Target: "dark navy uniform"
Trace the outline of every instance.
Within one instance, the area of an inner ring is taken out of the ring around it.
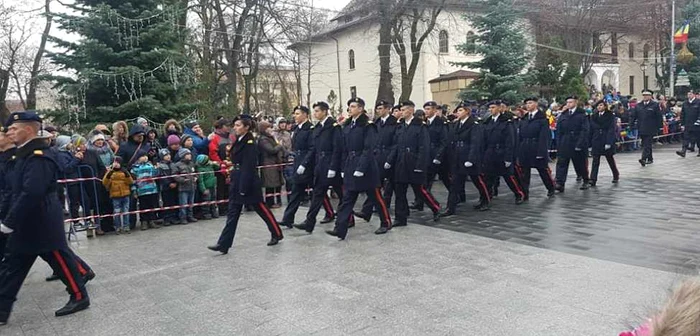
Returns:
[[[700,120],[700,102],[697,98],[692,101],[688,100],[683,103],[681,114],[681,124],[685,128],[684,132],[683,147],[681,151],[683,157],[688,149],[693,147],[695,143],[697,143],[700,138],[700,122],[697,121]]]
[[[516,131],[513,121],[513,115],[509,112],[498,115],[495,121],[493,116],[489,116],[483,123],[484,129],[484,136],[486,147],[486,151],[484,157],[484,170],[487,176],[488,190],[494,190],[496,183],[502,176],[509,187],[514,194],[517,202],[523,200],[525,195],[517,181],[514,174]]]
[[[617,135],[616,126],[617,125],[616,118],[612,111],[607,110],[602,114],[596,110],[591,117],[590,125],[591,127],[591,148],[593,159],[591,177],[591,185],[595,186],[597,179],[600,163],[601,156],[605,156],[613,174],[613,180],[615,184],[619,179],[619,173],[614,158]]]
[[[395,226],[406,226],[409,210],[406,192],[410,184],[415,194],[420,196],[436,217],[440,209],[440,205],[425,187],[426,173],[429,162],[429,150],[430,142],[427,127],[419,118],[413,117],[407,125],[405,121],[399,124],[395,137],[395,148],[388,157],[387,161],[394,170],[396,201],[395,211],[396,219]]]
[[[216,246],[209,248],[226,254],[232,245],[235,235],[240,215],[244,205],[251,206],[266,224],[271,235],[271,241],[267,245],[275,245],[278,241],[284,239],[281,229],[272,213],[263,201],[262,184],[257,169],[259,154],[257,145],[253,137],[252,133],[248,132],[234,142],[230,154],[230,160],[232,164],[230,175],[231,183],[230,182],[228,209],[226,224]]]
[[[460,192],[465,189],[465,184],[468,176],[479,192],[480,198],[478,209],[487,209],[490,202],[490,197],[484,175],[482,173],[482,166],[484,155],[484,138],[483,127],[476,116],[471,115],[463,121],[458,119],[453,122],[450,131],[447,150],[450,156],[452,179],[448,198],[447,211],[445,215],[451,215],[455,213],[457,204],[460,202]],[[472,164],[469,168],[464,165],[468,162]]]
[[[46,261],[65,284],[71,300],[66,306],[56,312],[57,316],[67,315],[87,308],[90,304],[84,282],[73,254],[68,247],[64,230],[62,205],[59,201],[57,192],[57,179],[59,168],[54,152],[50,150],[46,139],[36,138],[17,149],[13,177],[10,186],[12,199],[6,214],[2,221],[4,226],[12,230],[7,243],[8,252],[2,266],[2,277],[0,277],[0,322],[6,322],[20,287],[38,256]],[[42,121],[39,117],[30,112],[20,112],[10,115],[14,122],[31,121]]]
[[[548,122],[544,112],[539,110],[533,115],[529,113],[523,116],[519,122],[519,128],[518,135],[519,139],[518,154],[518,163],[522,169],[521,176],[521,186],[525,195],[526,201],[529,197],[529,190],[531,178],[531,169],[537,169],[543,183],[548,191],[548,196],[552,196],[554,192],[554,184],[548,164],[549,157],[548,152],[551,135]]]
[[[295,227],[312,232],[316,223],[316,218],[322,206],[330,207],[330,201],[327,194],[329,187],[333,187],[339,197],[343,197],[340,187],[342,186],[341,171],[341,161],[343,141],[342,129],[335,119],[328,116],[324,123],[320,122],[315,125],[313,131],[313,146],[311,162],[313,169],[313,190],[311,203],[304,223]],[[331,170],[337,172],[333,178],[328,178],[328,173]],[[333,219],[335,214],[331,213],[325,217]]]
[[[344,143],[342,157],[342,168],[345,192],[338,211],[338,217],[336,222],[334,235],[342,239],[346,237],[350,219],[353,215],[353,208],[360,193],[366,193],[368,200],[380,209],[381,228],[391,229],[391,219],[387,208],[381,195],[380,173],[373,154],[377,139],[377,130],[375,124],[363,113],[355,120],[349,119],[344,123],[343,132]],[[386,230],[378,230],[377,233],[386,233]]]
[[[657,135],[659,131],[663,126],[663,115],[658,103],[654,101],[645,102],[643,101],[638,103],[632,111],[631,115],[630,124],[638,126],[638,133],[642,141],[642,146],[643,150],[640,162],[644,167],[647,164],[653,163],[652,146],[653,137]]]
[[[5,217],[6,214],[9,209],[9,205],[11,201],[11,194],[12,190],[9,187],[11,184],[13,174],[11,172],[15,162],[15,148],[12,148],[0,153],[0,219]],[[0,262],[4,255],[7,238],[7,234],[0,233]],[[5,129],[1,125],[0,128]]]
[[[567,178],[568,170],[570,161],[572,162],[577,175],[582,177],[583,181],[582,189],[587,188],[589,180],[587,156],[588,143],[590,135],[589,120],[584,110],[580,108],[574,108],[576,109],[563,111],[557,119],[557,149],[556,180],[559,190],[563,191]]]
[[[449,190],[450,185],[449,170],[445,156],[445,149],[448,143],[449,129],[448,124],[445,119],[436,115],[432,121],[426,118],[426,123],[430,140],[430,152],[427,175],[426,176],[426,190],[431,191],[436,174],[444,184],[445,188]],[[420,198],[416,197],[414,209],[422,211],[424,205]],[[441,162],[438,164],[434,161]]]
[[[390,114],[385,121],[378,117],[374,122],[378,132],[376,146],[374,150],[374,158],[376,163],[380,170],[380,182],[384,189],[383,193],[383,197],[385,205],[389,209],[394,190],[394,186],[393,167],[389,169],[383,169],[384,163],[386,163],[389,155],[395,146],[394,139],[397,128],[397,119]],[[369,197],[362,206],[361,216],[368,219],[371,218],[374,206]],[[383,210],[376,208],[377,212]]]
[[[306,188],[311,185],[313,178],[313,172],[312,159],[314,142],[313,139],[313,127],[311,121],[308,121],[296,127],[292,132],[292,150],[294,154],[293,173],[292,179],[286,183],[291,183],[292,187],[291,195],[287,206],[284,212],[284,217],[280,223],[291,228],[294,223],[296,213],[306,193]],[[297,170],[300,165],[306,168],[303,174],[298,174]],[[307,107],[298,107],[294,110],[305,108],[308,113]]]

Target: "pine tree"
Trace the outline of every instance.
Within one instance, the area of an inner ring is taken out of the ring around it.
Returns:
[[[700,55],[700,1],[695,0],[690,2],[683,8],[683,14],[686,19],[690,20],[690,27],[687,45],[688,48],[695,56],[692,61],[686,64],[678,64],[676,73],[682,69],[687,71],[691,85],[691,88],[695,89],[700,88],[700,59],[698,58]],[[676,55],[678,55],[680,45],[676,45]],[[667,75],[667,72],[663,74]]]
[[[49,53],[50,59],[73,76],[53,77],[62,95],[62,110],[51,113],[55,122],[74,125],[121,120],[144,116],[159,122],[188,115],[197,107],[188,101],[193,86],[194,73],[185,54],[184,42],[186,31],[179,23],[183,9],[178,7],[178,0],[76,0],[72,7],[78,15],[57,15],[56,19],[61,29],[79,36],[77,43],[51,37],[52,41],[66,52]]]
[[[500,0],[487,0],[482,14],[474,14],[467,17],[478,34],[474,40],[458,46],[459,51],[466,54],[468,50],[474,50],[484,58],[476,62],[458,63],[458,65],[481,70],[480,76],[473,82],[469,88],[462,92],[462,98],[477,99],[487,98],[492,99],[506,99],[510,101],[516,101],[527,95],[526,86],[531,76],[522,73],[530,59],[526,49],[526,37],[519,25],[519,17],[515,11],[507,8],[512,7],[512,1]]]

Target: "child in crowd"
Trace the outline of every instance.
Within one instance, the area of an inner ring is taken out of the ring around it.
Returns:
[[[133,188],[134,194],[134,198],[138,199],[138,204],[139,210],[147,210],[157,208],[159,204],[159,197],[156,181],[152,179],[158,175],[158,171],[149,160],[147,152],[142,154],[139,158],[137,162],[132,168],[131,173],[136,177],[136,182]],[[141,230],[146,230],[150,228],[160,228],[155,222],[157,217],[155,212],[146,212],[140,214],[141,224]]]
[[[182,135],[180,142],[180,148],[183,149],[187,149],[191,152],[193,159],[196,159],[198,155],[198,151],[197,150],[194,146],[194,142],[192,136],[185,134],[186,135]]]
[[[209,202],[217,199],[216,194],[216,180],[215,171],[219,169],[219,164],[210,161],[208,155],[201,154],[196,157],[196,172],[199,173],[198,178],[198,189],[202,196],[202,202]],[[202,206],[203,218],[206,220],[219,217],[217,205],[207,205]]]
[[[134,182],[132,175],[122,167],[122,157],[115,157],[114,161],[107,173],[103,178],[102,183],[108,191],[113,204],[114,218],[114,225],[116,233],[119,234],[123,232],[130,233],[129,219],[129,215],[121,215],[119,214],[129,212],[129,198],[131,195],[131,187]]]
[[[170,152],[171,158],[174,163],[177,163],[179,160],[178,152],[179,152],[181,148],[180,143],[180,139],[177,135],[173,134],[172,134],[167,137],[167,142],[168,148]]]
[[[163,207],[170,207],[178,205],[178,185],[174,177],[169,178],[165,178],[158,180],[161,192],[161,198],[163,203]],[[159,177],[173,176],[175,173],[174,163],[173,165],[170,152],[168,149],[161,149],[159,152],[159,159],[160,161],[157,166]],[[164,226],[169,226],[173,224],[180,224],[178,217],[178,209],[173,209],[171,210],[163,210],[161,213],[161,217],[164,222]]]
[[[193,161],[191,152],[187,149],[183,149],[178,152],[179,160],[175,165],[175,180],[177,181],[179,189],[179,205],[183,207],[180,210],[180,221],[184,224],[195,222],[197,222],[193,215],[193,207],[196,188],[197,177],[195,174],[195,166]]]

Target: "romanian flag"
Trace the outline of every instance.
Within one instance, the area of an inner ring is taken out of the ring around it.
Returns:
[[[688,41],[689,27],[689,22],[687,19],[674,35],[674,43],[685,43]]]

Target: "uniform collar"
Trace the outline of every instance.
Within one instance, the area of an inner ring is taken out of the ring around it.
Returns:
[[[435,119],[437,115],[435,115],[431,118],[428,118],[428,124],[432,124]]]

